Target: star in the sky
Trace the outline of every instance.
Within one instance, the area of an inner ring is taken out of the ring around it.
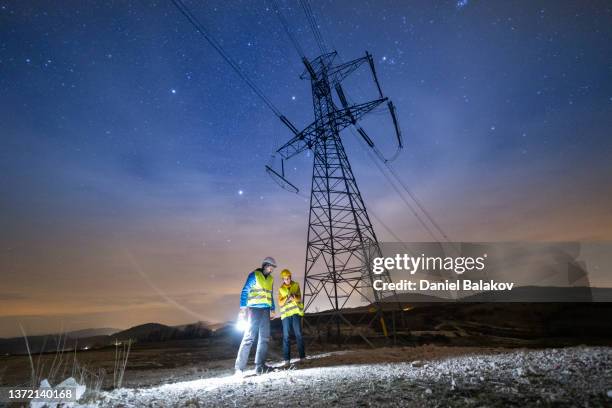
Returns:
[[[170,92],[173,94],[176,94],[177,93],[176,89],[173,88],[173,90],[172,88]]]

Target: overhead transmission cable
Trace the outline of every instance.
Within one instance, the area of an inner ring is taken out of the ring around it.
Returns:
[[[227,53],[219,43],[198,20],[184,3],[182,0],[171,0],[177,8],[187,19],[194,27],[222,57],[238,75],[255,93],[276,116],[286,123],[286,119],[279,110],[253,81],[244,73],[240,67]]]
[[[277,1],[278,0],[270,0],[275,12],[286,34],[289,38],[294,47],[302,60],[305,58],[305,54],[300,44],[297,39],[290,30],[288,22],[281,10]]]
[[[381,165],[382,164],[406,193],[413,201],[430,223],[447,243],[452,243],[449,237],[421,202],[400,177],[392,166],[391,160],[386,159],[380,150],[375,145],[370,148],[376,154],[372,155],[369,149],[368,151],[368,156],[375,164],[391,184],[391,180],[385,172]],[[412,206],[406,203],[413,212],[415,211]],[[352,126],[350,129],[353,134],[355,134]],[[396,189],[399,195],[403,197],[400,192]],[[345,95],[348,100],[348,96],[345,91]]]
[[[386,178],[388,182],[412,213],[422,226],[429,234],[435,241],[439,241],[431,229],[418,213],[412,205],[404,196],[394,182],[390,178],[390,177],[384,170],[381,165],[373,156],[371,150],[364,146],[363,143],[365,143],[355,132],[353,128],[349,128],[351,132],[358,140],[360,144],[364,149],[369,157],[380,171],[382,175]]]
[[[399,176],[395,170],[391,165],[391,163],[387,162],[383,163],[388,170],[394,177],[398,183],[416,204],[426,217],[429,221],[434,227],[448,243],[452,242],[448,236],[439,225],[420,201],[408,187]]]
[[[451,246],[456,253],[461,254],[460,249],[448,236],[415,195],[399,177],[395,170],[391,167],[390,163],[386,162],[378,155],[374,155],[371,150],[364,146],[362,139],[358,137],[352,127],[350,130],[360,143],[360,146],[365,150],[369,157],[396,192],[398,195],[428,233],[438,244],[443,243],[436,236],[431,229],[418,214],[413,206],[406,199],[382,166],[383,164],[385,167],[403,189],[415,203],[431,224],[440,234],[445,242]]]
[[[327,54],[326,46],[311,8],[308,0],[300,0],[300,3],[305,14],[316,42],[322,54]]]

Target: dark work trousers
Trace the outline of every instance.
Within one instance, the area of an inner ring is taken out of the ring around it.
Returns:
[[[283,333],[283,352],[284,360],[290,360],[290,328],[292,328],[296,339],[299,356],[301,359],[305,358],[305,351],[302,333],[302,328],[301,324],[302,316],[296,314],[282,319]]]

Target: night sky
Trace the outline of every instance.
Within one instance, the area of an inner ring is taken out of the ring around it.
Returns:
[[[238,311],[238,293],[248,272],[270,254],[302,281],[308,205],[304,198],[280,189],[263,171],[271,152],[292,135],[168,1],[0,1],[0,8],[0,336],[18,335],[20,321],[29,334],[94,327],[126,327],[152,321],[168,324],[232,319]],[[612,4],[607,1],[310,1],[328,47],[337,49],[343,61],[362,56],[366,49],[374,55],[383,90],[396,103],[406,148],[393,165],[454,241],[552,240],[612,240]],[[192,11],[281,111],[300,128],[312,121],[310,82],[298,79],[304,68],[268,1],[185,1]],[[343,139],[368,208],[405,241],[431,240],[348,131]],[[283,11],[309,58],[319,55],[298,0],[279,1]],[[364,125],[381,148],[391,152],[393,139],[387,116],[374,113]],[[288,164],[289,177],[308,195],[313,158],[304,154]],[[368,71],[362,71],[346,88],[355,102],[374,98]],[[609,274],[591,278],[594,286],[611,285]],[[392,240],[387,231],[374,222],[380,240]]]

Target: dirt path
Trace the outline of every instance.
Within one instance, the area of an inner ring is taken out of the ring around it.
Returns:
[[[122,389],[104,393],[95,403],[99,406],[122,407],[150,406],[155,407],[186,406],[236,407],[255,406],[426,406],[480,406],[499,407],[512,405],[533,406],[610,406],[612,399],[606,394],[612,391],[612,348],[600,347],[574,347],[562,349],[532,350],[519,350],[503,352],[483,352],[451,357],[440,355],[449,350],[415,350],[402,352],[394,349],[398,354],[390,357],[391,361],[422,354],[421,360],[410,362],[383,362],[345,365],[347,359],[352,362],[361,354],[354,351],[321,356],[306,363],[303,369],[279,372],[240,379],[228,375],[141,389]],[[367,360],[382,357],[375,355],[384,349],[362,357]]]

